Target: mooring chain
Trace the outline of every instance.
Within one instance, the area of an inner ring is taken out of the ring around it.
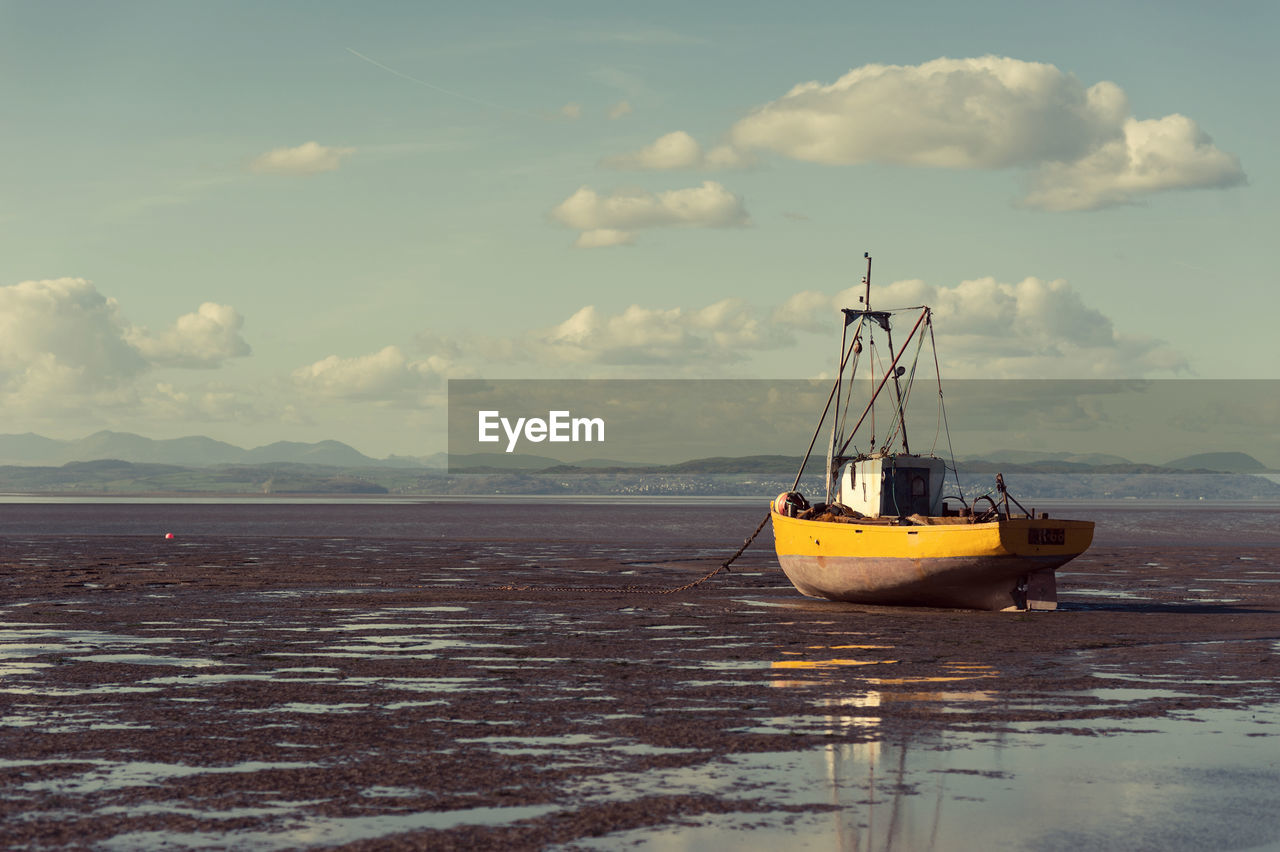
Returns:
[[[596,593],[616,593],[662,595],[675,594],[698,586],[725,570],[742,555],[763,529],[770,519],[770,515],[765,515],[755,530],[743,543],[735,553],[707,574],[693,581],[677,587],[665,587],[636,585],[612,587],[592,586],[578,586],[504,585],[495,588],[504,591],[562,591]]]

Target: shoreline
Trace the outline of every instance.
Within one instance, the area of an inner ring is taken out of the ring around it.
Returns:
[[[684,505],[700,505],[711,502],[743,506],[758,504],[766,508],[775,495],[646,495],[603,493],[595,494],[427,494],[418,495],[298,493],[272,494],[200,492],[87,493],[83,492],[0,492],[0,504],[173,504],[284,505],[295,504],[372,505],[445,504],[470,503],[479,504]],[[1022,499],[1024,503],[1036,502],[1036,508],[1051,511],[1056,507],[1109,510],[1120,509],[1280,509],[1280,499],[1265,497],[1253,499],[1154,498],[1080,498]]]

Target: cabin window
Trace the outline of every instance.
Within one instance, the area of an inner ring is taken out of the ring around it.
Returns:
[[[920,498],[926,496],[927,490],[927,486],[923,477],[919,476],[914,476],[911,481],[911,494],[913,498]]]

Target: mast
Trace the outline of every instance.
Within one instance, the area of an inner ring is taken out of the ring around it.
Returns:
[[[867,270],[864,278],[865,290],[865,294],[862,300],[867,311],[870,311],[870,295],[871,267],[872,259],[869,252],[864,252],[864,256],[867,262]]]
[[[867,373],[871,382],[872,394],[870,398],[874,403],[875,393],[875,368],[874,345],[874,328],[868,327],[869,360],[870,368]],[[863,299],[863,309],[869,315],[871,310],[870,299],[871,269],[872,259],[869,252],[863,252],[867,262],[867,270],[864,278],[865,292]],[[875,422],[874,407],[871,411],[871,435],[868,453],[875,453]]]

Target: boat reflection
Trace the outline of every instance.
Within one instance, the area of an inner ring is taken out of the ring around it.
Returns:
[[[928,799],[916,795],[918,791],[907,780],[908,745],[876,742],[863,744],[835,745],[828,748],[825,755],[831,804],[839,808],[833,812],[835,848],[843,850],[937,849],[938,831],[941,820],[944,788],[940,782],[935,796]],[[918,812],[926,808],[933,812],[926,815]]]
[[[944,663],[935,674],[888,677],[854,675],[856,685],[868,687],[852,694],[819,698],[814,702],[821,712],[810,715],[768,720],[768,728],[831,736],[852,735],[849,739],[873,739],[832,744],[821,750],[831,804],[839,808],[833,812],[835,848],[853,850],[936,848],[947,776],[938,773],[935,796],[922,796],[917,784],[907,783],[909,742],[888,742],[879,731],[886,706],[898,703],[927,702],[947,705],[998,701],[999,691],[988,689],[965,689],[950,685],[996,678],[1001,672],[988,663],[957,661]],[[829,657],[820,652],[892,650],[889,645],[814,645],[800,652],[781,652],[789,658],[771,662],[771,670],[833,672],[841,668],[899,664],[897,659],[874,659],[872,654]],[[770,683],[779,689],[837,685],[833,680],[773,678]],[[930,684],[948,685],[938,689],[929,688]],[[926,764],[937,763],[935,754]]]

